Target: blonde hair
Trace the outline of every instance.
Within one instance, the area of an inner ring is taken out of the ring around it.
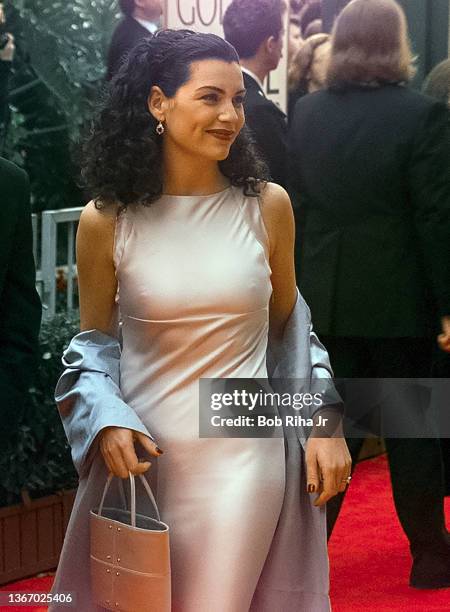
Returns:
[[[340,86],[351,83],[373,83],[408,82],[415,74],[414,61],[409,40],[407,22],[404,12],[396,0],[352,0],[344,9],[338,18],[333,29],[331,55],[327,73],[327,83],[329,87]]]
[[[288,77],[288,87],[289,91],[294,91],[300,86],[306,83],[308,73],[314,60],[314,54],[317,48],[328,41],[330,37],[325,33],[321,33],[310,36],[308,39],[306,39],[294,57],[289,68]]]

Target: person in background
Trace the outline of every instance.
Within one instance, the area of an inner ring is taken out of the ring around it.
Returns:
[[[9,111],[8,110],[8,90],[9,80],[12,64],[14,57],[15,49],[14,38],[12,34],[6,32],[0,35],[0,152],[1,150],[3,141],[6,134],[6,126],[8,122]],[[0,26],[4,29],[5,19],[3,4],[0,2]]]
[[[313,322],[330,354],[335,376],[342,378],[429,378],[436,339],[442,351],[450,352],[450,167],[449,108],[406,86],[414,71],[404,12],[394,0],[353,0],[342,12],[335,23],[326,89],[301,98],[294,109],[289,154],[291,187],[297,224],[297,273],[304,296],[311,308]],[[443,500],[443,471],[440,442],[434,438],[394,438],[385,435],[395,504],[399,520],[409,540],[413,561],[409,585],[418,588],[450,588],[450,537],[445,527]],[[344,496],[339,495],[327,505],[327,515],[330,534]],[[410,423],[415,414],[410,402],[396,403],[394,407]],[[349,437],[348,442],[353,458],[357,458],[363,440]]]
[[[330,38],[328,34],[322,33],[310,37],[304,41],[301,47],[290,64],[288,74],[288,86],[289,96],[288,115],[289,121],[292,116],[295,104],[300,97],[307,94],[324,88],[326,84],[326,77],[331,47]]]
[[[32,250],[32,232],[30,210],[30,199],[28,179],[24,171],[0,156],[0,192],[1,196],[0,219],[0,385],[2,424],[0,428],[0,447],[15,434],[26,400],[26,393],[32,381],[35,368],[38,349],[38,338],[41,316],[41,303],[35,287],[35,268]]]
[[[300,11],[298,16],[302,34],[304,40],[307,36],[308,27],[315,22],[320,21],[320,25],[322,22],[322,0],[310,0],[304,4]],[[311,35],[316,32],[310,31],[308,35]],[[317,27],[317,25],[313,27]]]
[[[438,100],[450,106],[450,59],[447,59],[435,66],[426,79],[422,89],[423,93]],[[450,378],[450,355],[442,350],[437,349],[435,354],[433,375],[437,377]],[[446,478],[446,495],[450,495],[450,438],[443,438],[441,442],[442,447]]]
[[[433,68],[424,83],[423,89],[423,93],[437,99],[450,106],[450,58],[443,61]]]
[[[282,186],[286,186],[286,166],[285,161],[287,145],[287,123],[285,113],[273,102],[266,97],[264,90],[264,82],[270,72],[276,69],[282,57],[284,31],[283,24],[283,16],[286,6],[282,0],[234,0],[226,10],[223,20],[225,39],[234,46],[239,56],[246,90],[246,97],[244,103],[246,123],[250,128],[260,151],[269,165],[272,180]]]
[[[305,3],[305,0],[290,0],[290,16],[296,18],[303,7]]]
[[[28,178],[24,171],[2,157],[0,157],[0,337],[0,385],[2,424],[0,428],[0,446],[15,437],[27,398],[26,393],[33,379],[38,349],[38,338],[41,316],[41,303],[35,287],[35,267],[32,250],[32,232],[30,210],[30,196]],[[14,38],[11,33],[4,33],[3,45],[0,51],[0,147],[6,134],[6,127],[8,120],[8,82],[15,51]],[[0,2],[0,24],[4,26],[5,20],[3,6]]]
[[[302,47],[303,42],[299,20],[295,17],[291,17],[289,21],[289,34],[288,57],[288,62],[290,66],[298,51]]]
[[[322,19],[318,19],[311,21],[308,25],[304,33],[304,38],[305,40],[315,35],[323,32],[323,23]]]
[[[163,11],[162,6],[162,0],[119,0],[120,7],[124,17],[117,26],[113,34],[108,53],[107,68],[107,80],[111,80],[120,67],[126,54],[143,38],[152,35],[158,30],[161,17]]]

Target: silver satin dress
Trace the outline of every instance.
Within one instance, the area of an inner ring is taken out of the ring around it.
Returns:
[[[268,253],[268,241],[257,198],[245,197],[241,189],[233,187],[209,196],[163,196],[149,207],[129,208],[118,217],[114,255],[123,338],[120,385],[123,398],[136,412],[165,453],[153,461],[153,486],[162,518],[170,527],[173,604],[173,612],[327,612],[329,608],[326,544],[325,511],[314,507],[305,489],[303,454],[298,443],[287,461],[287,442],[281,438],[249,438],[199,439],[198,379],[220,377],[266,378],[269,302],[272,291]],[[87,517],[79,518],[98,495],[98,481],[107,475],[98,451],[88,477],[82,480],[68,534],[53,590],[75,590],[82,578],[88,584],[88,555],[78,539]],[[98,610],[87,602],[89,592],[85,585],[79,610]],[[74,571],[70,560],[85,567]]]

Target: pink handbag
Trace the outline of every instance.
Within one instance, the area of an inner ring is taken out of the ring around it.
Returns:
[[[111,473],[107,479],[99,507],[90,511],[90,534],[91,582],[94,603],[106,609],[123,612],[171,612],[171,584],[169,542],[169,526],[161,521],[155,499],[148,483],[144,476],[140,474],[140,479],[145,488],[155,510],[156,519],[136,513],[135,477],[130,472],[131,500],[131,510],[104,507],[105,498],[113,477]]]

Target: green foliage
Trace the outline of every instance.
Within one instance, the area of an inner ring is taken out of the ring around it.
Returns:
[[[117,0],[22,0],[6,3],[8,30],[14,34],[17,47],[10,93],[13,121],[9,131],[4,155],[22,165],[30,173],[35,211],[79,205],[84,201],[76,183],[78,171],[72,159],[72,153],[101,93],[105,69],[105,58],[110,39],[118,17]]]
[[[62,489],[70,489],[77,485],[77,477],[71,459],[70,452],[60,418],[54,400],[53,395],[57,380],[62,371],[61,356],[71,339],[79,330],[78,315],[61,314],[42,324],[40,339],[40,357],[35,384],[29,391],[29,401],[18,430],[17,435],[13,435],[7,448],[3,448],[0,457],[0,506],[21,502],[21,490],[26,489],[33,498],[52,493]]]

